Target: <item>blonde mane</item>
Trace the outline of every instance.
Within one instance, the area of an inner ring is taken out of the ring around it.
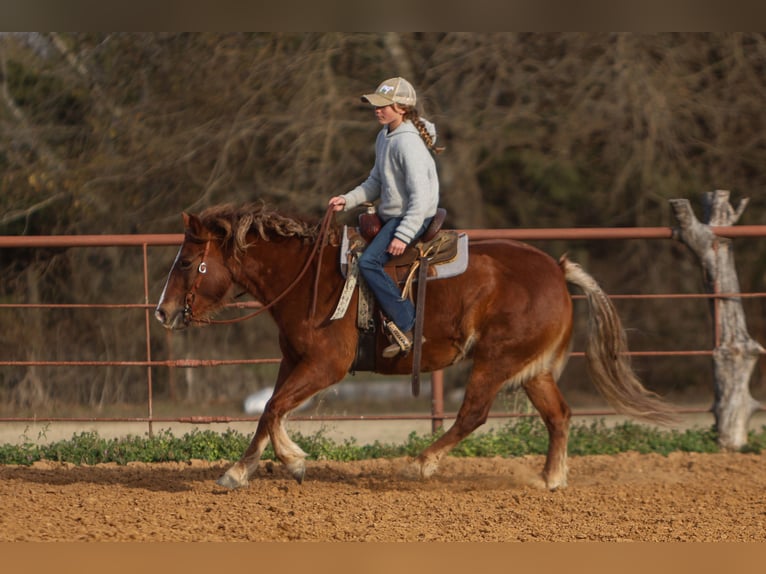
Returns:
[[[319,224],[315,222],[308,222],[298,218],[283,215],[267,207],[265,203],[260,202],[241,205],[226,204],[209,207],[199,214],[199,218],[208,230],[219,236],[223,245],[231,244],[237,254],[245,251],[249,245],[247,237],[250,232],[256,233],[261,239],[268,241],[273,237],[293,237],[301,239],[305,242],[316,240],[319,230]]]

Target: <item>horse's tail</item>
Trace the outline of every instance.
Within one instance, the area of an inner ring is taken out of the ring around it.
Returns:
[[[643,386],[632,369],[627,353],[628,349],[626,336],[618,315],[611,301],[592,276],[575,263],[562,256],[559,263],[564,273],[566,281],[578,286],[586,294],[589,310],[589,319],[586,355],[589,372],[597,389],[617,412],[645,421],[667,425],[676,422],[675,412],[673,408]]]

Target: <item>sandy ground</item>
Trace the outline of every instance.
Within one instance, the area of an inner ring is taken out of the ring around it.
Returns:
[[[309,461],[305,483],[298,485],[279,464],[264,462],[248,488],[229,492],[213,482],[227,468],[224,463],[98,465],[89,468],[43,461],[31,467],[0,466],[0,541],[446,541],[727,541],[765,541],[766,533],[766,454],[711,454],[676,453],[666,456],[629,453],[612,456],[571,457],[569,488],[554,493],[543,489],[539,477],[544,457],[473,459],[447,458],[436,476],[426,481],[407,478],[408,459],[343,462]]]
[[[549,541],[648,542],[702,541],[707,542],[766,541],[766,454],[713,454],[675,453],[667,456],[627,453],[614,456],[570,457],[569,488],[555,492],[544,490],[539,475],[545,459],[541,456],[482,459],[446,458],[436,476],[426,481],[409,478],[407,459],[346,462],[308,461],[305,483],[298,485],[280,464],[264,461],[248,488],[231,492],[214,484],[229,464],[206,462],[83,466],[45,462],[29,467],[0,465],[0,542],[23,541],[222,541],[423,542]],[[320,430],[337,441],[353,438],[360,444],[404,441],[410,432],[424,434],[430,431],[430,421],[292,421],[287,429],[310,435]],[[94,430],[104,437],[146,434],[147,423],[52,423],[0,424],[0,443],[45,442],[71,438],[73,433]],[[708,413],[685,418],[685,426],[708,427],[714,419]],[[256,426],[250,423],[201,426],[221,431],[231,427],[250,435]],[[194,425],[154,424],[155,431],[168,427],[179,437]],[[749,426],[758,430],[764,423],[764,413],[758,413]],[[492,419],[482,430],[507,423],[507,419]],[[622,420],[611,416],[608,425]]]

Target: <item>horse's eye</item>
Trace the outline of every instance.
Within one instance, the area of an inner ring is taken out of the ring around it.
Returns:
[[[186,270],[190,269],[192,265],[192,261],[188,259],[181,259],[179,262],[179,266],[181,270]]]

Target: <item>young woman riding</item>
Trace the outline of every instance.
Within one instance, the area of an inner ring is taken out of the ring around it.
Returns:
[[[375,145],[375,163],[367,179],[348,193],[330,198],[329,203],[336,211],[349,210],[363,203],[378,200],[377,212],[383,223],[381,230],[366,248],[359,260],[359,270],[389,321],[388,328],[396,342],[383,350],[383,357],[392,358],[402,352],[408,352],[412,346],[415,309],[411,301],[401,296],[400,289],[384,270],[384,266],[391,258],[402,254],[407,246],[423,234],[436,212],[439,201],[439,182],[433,154],[442,150],[435,147],[436,133],[435,126],[419,116],[416,106],[416,93],[412,85],[404,78],[396,77],[383,81],[373,93],[361,96],[361,100],[373,106],[376,119],[383,127],[378,134]]]

